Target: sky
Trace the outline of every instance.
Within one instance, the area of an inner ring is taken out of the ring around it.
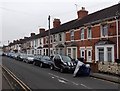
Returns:
[[[48,27],[48,17],[50,14],[51,18],[51,28],[53,27],[52,24],[53,25],[52,23],[54,19],[54,18],[58,18],[61,20],[61,24],[77,18],[77,10],[79,10],[82,8],[80,7],[85,7],[85,8],[89,13],[89,14],[97,11],[111,6],[117,4],[120,0],[88,0],[90,1],[86,0],[4,0],[0,1],[0,46],[4,44],[5,45],[7,45],[9,40],[9,42],[12,42],[14,40],[21,39],[19,38],[29,37],[30,35],[30,33],[34,33],[38,34],[39,33],[38,30],[40,28],[45,28],[47,31]]]

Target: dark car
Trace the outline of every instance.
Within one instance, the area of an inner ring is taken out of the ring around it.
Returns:
[[[41,60],[42,55],[36,55],[33,60],[33,65],[40,66]]]
[[[25,61],[23,60],[27,58],[27,54],[21,53],[20,54],[17,58],[17,60],[21,61]]]
[[[35,58],[33,64],[36,65],[40,66],[41,68],[44,67],[50,67],[51,60],[49,56],[42,56],[38,58]]]
[[[57,69],[61,72],[66,72],[64,71],[69,72],[73,72],[75,68],[74,63],[73,65],[72,59],[68,56],[59,55],[55,55],[53,58],[53,60],[50,67],[51,70],[56,69]]]

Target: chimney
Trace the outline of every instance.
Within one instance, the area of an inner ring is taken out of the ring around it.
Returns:
[[[53,22],[53,28],[55,28],[59,27],[61,23],[60,19],[56,19],[56,17]]]
[[[31,37],[36,35],[35,34],[35,33],[31,33]]]
[[[24,37],[24,39],[27,39],[29,37]]]
[[[13,43],[17,42],[15,41],[17,40],[13,40]]]
[[[85,7],[82,7],[82,9],[78,11],[77,10],[78,18],[78,19],[82,19],[84,17],[88,15],[88,11],[85,10]]]
[[[46,32],[45,31],[45,29],[44,28],[40,28],[39,30],[39,34]]]

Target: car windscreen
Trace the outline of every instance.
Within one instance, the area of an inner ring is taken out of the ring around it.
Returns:
[[[41,58],[49,61],[50,59],[51,58],[47,56],[43,56],[45,57]]]
[[[71,58],[67,56],[61,56],[63,61],[66,62],[71,62]]]

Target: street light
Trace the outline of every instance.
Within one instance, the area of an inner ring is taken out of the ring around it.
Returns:
[[[119,33],[118,34],[119,30],[119,21],[120,11],[119,13],[120,9],[119,11],[120,5],[120,3],[118,3],[118,11],[116,13],[116,18],[115,16],[116,22],[116,28],[117,40],[117,59],[119,59],[119,37],[118,39],[119,35],[118,37]]]
[[[48,28],[49,26],[48,33],[48,56],[50,56],[50,14],[48,17]]]

